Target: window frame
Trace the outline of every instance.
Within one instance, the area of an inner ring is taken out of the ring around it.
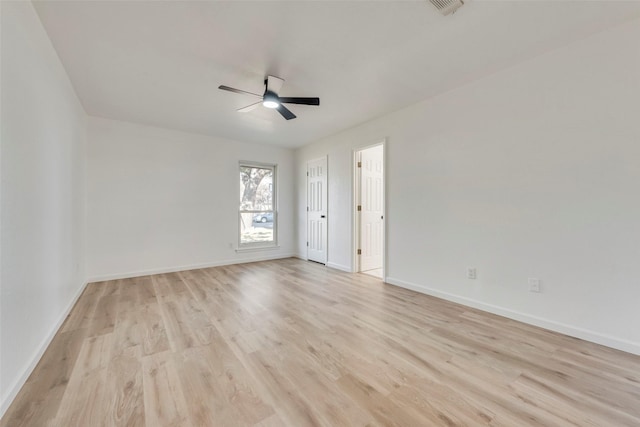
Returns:
[[[239,197],[238,204],[238,214],[237,221],[238,231],[237,235],[238,241],[236,251],[245,251],[265,249],[272,249],[278,247],[278,194],[277,187],[278,189],[277,179],[278,165],[273,163],[267,163],[251,161],[240,161],[238,164],[237,174],[238,184],[238,191],[236,197]],[[239,174],[242,167],[265,169],[270,169],[272,172],[272,201],[271,210],[242,210],[242,200],[240,194],[242,187],[242,182],[239,178]],[[273,216],[273,240],[268,242],[242,242],[242,214],[268,213],[271,212]]]

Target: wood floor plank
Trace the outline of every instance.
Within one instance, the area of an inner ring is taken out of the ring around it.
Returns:
[[[192,412],[192,420],[194,425],[200,425],[251,426],[274,415],[274,409],[263,402],[256,391],[244,368],[225,343],[217,340],[207,346],[188,349],[184,352],[178,363],[180,375],[186,397],[192,407],[197,405],[198,409]]]
[[[157,299],[161,303],[165,303],[175,298],[176,295],[182,294],[190,292],[188,288],[182,279],[179,273],[166,273],[168,274],[163,274],[152,276],[151,277]]]
[[[14,427],[45,426],[52,422],[58,411],[63,396],[66,389],[66,384],[50,388],[38,381],[27,381],[16,398],[17,402],[13,403],[0,422],[0,426],[5,427]],[[47,389],[46,395],[41,391]],[[34,396],[30,399],[23,396]]]
[[[169,426],[191,426],[188,407],[183,393],[178,370],[175,364],[174,355],[170,352],[164,352],[144,357],[142,361],[142,376],[143,380],[145,419],[147,425],[160,427]]]
[[[313,405],[303,398],[295,384],[291,382],[290,378],[281,375],[281,371],[272,364],[268,356],[260,352],[251,353],[247,358],[248,362],[246,366],[252,371],[254,376],[262,383],[269,400],[274,402],[275,407],[279,410],[279,414],[287,425],[293,426],[297,425],[304,426],[322,426],[323,422],[313,409]]]
[[[119,352],[128,347],[135,346],[141,346],[144,355],[149,355],[168,350],[170,347],[164,321],[161,314],[160,305],[155,301],[152,300],[132,306],[129,302],[122,304],[118,313],[114,330],[114,351]]]
[[[196,426],[213,425],[223,425],[228,426],[238,423],[240,416],[236,408],[230,405],[222,387],[219,382],[219,377],[211,372],[207,363],[207,357],[202,355],[203,348],[191,348],[183,351],[176,363],[183,391],[190,408],[189,413],[192,424]]]
[[[282,260],[225,266],[89,284],[24,386],[0,422],[0,426],[261,426],[484,426],[640,426],[640,357],[392,286],[368,275],[350,274],[295,259]]]
[[[143,427],[145,423],[143,375],[141,359],[143,355],[142,349],[139,345],[123,349],[112,357],[107,367],[107,374],[105,398],[108,402],[105,417],[105,424],[112,426]]]
[[[116,294],[112,294],[99,298],[89,323],[88,336],[95,336],[113,332],[115,326],[117,311],[117,306],[120,299],[120,296]]]
[[[389,399],[366,382],[354,377],[350,375],[344,375],[337,383],[341,391],[357,402],[364,409],[375,419],[377,423],[387,426],[409,426],[428,425],[433,421],[421,415],[418,411],[413,408],[404,408]]]
[[[88,337],[84,341],[62,400],[57,414],[52,424],[61,426],[84,425],[102,425],[106,411],[104,403],[106,390],[107,367],[111,354],[112,333],[95,337]]]
[[[213,325],[195,299],[189,294],[176,295],[170,300],[160,305],[160,309],[171,348],[175,351],[179,351],[184,349],[207,344],[211,342],[211,335],[213,332]]]

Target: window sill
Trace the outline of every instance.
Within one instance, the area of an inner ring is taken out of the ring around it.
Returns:
[[[254,246],[235,248],[236,253],[253,252],[257,252],[269,250],[273,250],[280,249],[280,245],[272,245],[268,246]]]

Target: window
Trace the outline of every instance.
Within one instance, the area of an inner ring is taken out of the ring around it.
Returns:
[[[263,247],[276,246],[277,213],[275,209],[276,191],[276,166],[241,162],[239,167],[240,189],[239,230],[240,230],[239,243],[239,248]]]

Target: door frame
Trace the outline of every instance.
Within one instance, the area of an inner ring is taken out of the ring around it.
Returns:
[[[324,155],[313,159],[307,160],[305,164],[305,206],[308,207],[309,201],[309,163],[315,162],[321,160],[325,160],[326,170],[325,174],[326,178],[325,193],[326,191],[326,219],[325,230],[326,239],[324,243],[325,245],[325,265],[328,265],[329,253],[328,249],[329,231],[329,200],[328,187],[329,181],[328,172],[328,155]],[[307,208],[305,212],[305,241],[308,242],[309,230],[309,212]],[[305,259],[309,262],[309,248],[307,243],[305,255]]]
[[[387,261],[387,228],[386,226],[387,220],[387,139],[386,137],[376,141],[364,144],[353,147],[351,155],[352,157],[351,165],[352,171],[352,206],[351,210],[352,220],[352,230],[353,230],[351,242],[352,264],[352,272],[356,273],[360,271],[360,259],[357,252],[360,240],[361,222],[357,209],[360,199],[360,189],[361,185],[360,178],[360,172],[357,165],[359,152],[371,148],[382,145],[383,149],[383,186],[382,190],[383,204],[383,217],[382,228],[383,226],[382,240],[383,248],[382,253],[383,259],[382,263],[383,279],[386,283]]]

